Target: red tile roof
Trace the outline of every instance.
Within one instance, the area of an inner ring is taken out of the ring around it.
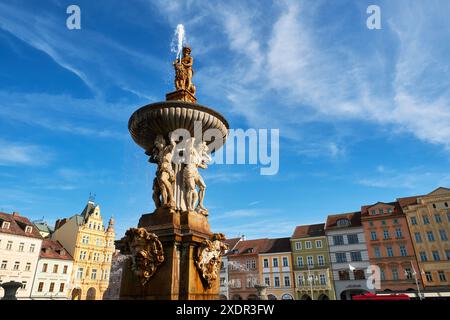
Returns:
[[[268,239],[268,243],[266,249],[260,252],[261,253],[275,253],[286,252],[290,252],[291,250],[290,238],[288,237],[286,238],[282,238]]]
[[[233,238],[224,240],[225,244],[229,245],[228,246],[228,250],[232,250],[241,239],[240,237],[236,237],[238,238]]]
[[[415,196],[401,198],[397,198],[397,200],[400,206],[403,208],[407,206],[417,204],[417,198],[422,197],[422,195],[419,195]]]
[[[370,205],[365,205],[361,207],[361,216],[364,218],[377,218],[381,216],[385,216],[386,217],[404,215],[404,214],[400,205],[399,202],[395,201],[396,202],[387,202],[389,203],[382,202],[378,202],[374,204]],[[386,213],[382,215],[370,215],[370,210],[369,209],[379,204],[395,207],[392,213]]]
[[[65,249],[59,241],[45,239],[42,243],[40,254],[40,258],[55,259],[69,260],[73,260],[72,256]]]
[[[0,233],[4,233],[9,234],[34,238],[43,239],[39,232],[38,228],[28,219],[25,217],[21,216],[17,213],[10,214],[2,212],[0,212]],[[10,224],[8,229],[1,228],[4,221],[9,222]],[[25,232],[26,226],[32,226],[32,232]]]
[[[361,212],[357,211],[359,212],[342,213],[344,214],[328,215],[326,225],[325,230],[340,228],[344,228],[357,227],[362,226],[361,221]],[[341,227],[337,226],[337,221],[341,219],[347,219],[351,222],[350,223],[349,225],[345,227]]]
[[[294,231],[294,232],[291,237],[296,239],[301,238],[325,236],[325,225],[326,224],[322,223],[321,224],[305,225],[297,226]]]
[[[239,241],[235,247],[235,249],[234,247],[235,252],[229,252],[230,255],[253,254],[257,254],[263,251],[267,250],[267,249],[270,244],[269,239],[265,238],[260,239],[248,240]]]

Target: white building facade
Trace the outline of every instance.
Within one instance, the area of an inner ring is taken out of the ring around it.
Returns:
[[[11,281],[21,282],[23,287],[18,290],[16,295],[18,299],[29,299],[30,297],[33,280],[38,262],[39,255],[43,239],[36,227],[26,218],[17,213],[9,214],[0,212],[0,283],[5,283]],[[4,294],[4,290],[0,287],[0,299]]]
[[[350,300],[353,295],[363,294],[369,292],[375,293],[368,285],[367,279],[370,275],[369,264],[369,257],[363,228],[361,222],[361,216],[360,212],[350,213],[328,216],[326,227],[326,234],[328,242],[336,296],[336,300]]]
[[[42,299],[68,299],[71,286],[70,280],[73,267],[73,258],[64,248],[59,242],[47,239],[43,241],[31,292],[31,298],[39,300]]]

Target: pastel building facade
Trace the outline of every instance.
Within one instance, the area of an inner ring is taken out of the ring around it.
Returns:
[[[266,292],[269,300],[293,300],[295,295],[294,286],[295,288],[293,269],[290,238],[277,238],[268,240],[267,248],[259,253],[259,263],[260,279],[259,283],[267,285]]]
[[[328,215],[325,227],[325,232],[328,241],[335,291],[337,300],[350,300],[352,296],[369,292],[374,292],[367,280],[369,274],[368,268],[370,264],[367,246],[363,227],[361,223],[361,212],[353,212],[334,215]]]
[[[450,296],[450,244],[449,240],[450,232],[450,189],[446,188],[440,187],[426,195],[397,199],[397,200],[406,216],[416,257],[418,261],[419,267],[416,271],[425,288],[425,296],[428,297]]]
[[[221,300],[230,300],[229,289],[230,285],[229,274],[229,270],[230,266],[228,262],[228,253],[233,251],[239,241],[246,239],[243,235],[242,237],[238,238],[227,239],[224,241],[228,248],[225,252],[222,258],[222,262],[220,270],[220,281],[219,294]]]
[[[114,220],[110,219],[109,224],[105,226],[100,210],[100,206],[91,201],[89,201],[81,214],[75,215],[69,218],[56,221],[54,232],[51,239],[59,241],[74,259],[73,270],[71,276],[70,299],[79,300],[99,300],[103,299],[103,295],[108,287],[112,260],[112,256],[115,250],[114,241]]]
[[[30,220],[16,212],[9,214],[0,212],[0,283],[5,283],[10,281],[14,281],[22,283],[22,287],[17,292],[17,299],[29,299],[30,297],[33,280],[37,265],[41,246],[43,239],[38,230]],[[0,297],[3,297],[4,293],[2,288],[0,288]]]
[[[44,239],[41,246],[40,253],[32,288],[31,295],[31,299],[58,299],[67,300],[69,292],[71,276],[73,265],[73,258],[64,248],[59,242],[47,239]]]
[[[328,241],[325,232],[325,224],[316,224],[312,225],[304,225],[296,227],[291,237],[290,242],[292,253],[295,287],[295,300],[336,300],[333,279],[333,272],[331,268],[330,258],[328,248]]]
[[[406,218],[398,202],[392,202],[388,203],[378,202],[374,204],[362,206],[361,210],[362,222],[364,228],[370,263],[379,267],[381,286],[375,290],[379,293],[414,292],[418,291],[413,271],[418,270],[418,266],[412,243]]]

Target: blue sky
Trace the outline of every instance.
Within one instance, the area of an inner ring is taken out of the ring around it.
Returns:
[[[0,211],[17,211],[33,219],[45,218],[49,222],[81,212],[91,191],[95,193],[104,217],[115,216],[118,239],[128,227],[136,225],[141,213],[152,212],[151,187],[154,166],[148,164],[144,152],[128,137],[127,122],[132,112],[142,105],[164,99],[165,93],[173,89],[170,43],[177,23],[184,24],[195,61],[195,82],[199,102],[212,107],[224,115],[232,128],[280,128],[280,172],[274,176],[260,176],[257,165],[213,165],[203,174],[208,186],[205,203],[210,210],[210,221],[215,232],[224,232],[229,238],[244,233],[250,238],[290,236],[296,225],[323,222],[328,214],[358,210],[361,205],[429,192],[439,186],[450,186],[450,31],[448,25],[450,2],[446,1],[291,1],[94,1],[12,1],[0,0]],[[368,30],[366,8],[371,3],[381,7],[382,30]],[[67,30],[66,7],[76,3],[81,9],[81,30]]]

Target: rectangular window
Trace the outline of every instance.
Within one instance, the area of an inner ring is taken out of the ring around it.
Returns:
[[[344,239],[342,235],[336,235],[338,236],[333,236],[333,241],[334,245],[344,245]]]
[[[429,218],[428,216],[424,216],[422,217],[423,219],[423,223],[426,225],[430,223]]]
[[[42,272],[47,272],[48,264],[46,263],[44,263],[42,267]]]
[[[66,264],[63,268],[63,274],[67,274],[68,268],[68,267]]]
[[[18,261],[16,261],[13,267],[13,270],[19,270],[20,264],[20,262]]]
[[[299,286],[303,286],[304,284],[304,278],[301,274],[299,275],[298,276],[298,284]]]
[[[386,274],[384,269],[380,269],[380,280],[384,281],[385,279],[386,281]]]
[[[38,289],[38,290],[36,291],[41,292],[43,291],[44,283],[45,282],[39,282]]]
[[[31,244],[30,247],[29,253],[30,251],[30,253],[34,253],[35,249],[35,244]]]
[[[272,259],[273,265],[273,267],[278,267],[278,258],[274,258]]]
[[[297,264],[299,267],[303,267],[303,258],[302,256],[298,256],[297,259]]]
[[[364,270],[355,270],[353,271],[354,277],[354,279],[357,280],[365,280],[365,275]]]
[[[318,255],[317,258],[318,264],[319,266],[323,266],[325,265],[324,256],[322,255]]]
[[[302,248],[302,243],[300,242],[296,242],[295,244],[296,250],[301,250]]]
[[[399,278],[398,269],[394,267],[392,269],[392,276],[393,280],[398,280]]]
[[[252,270],[256,269],[256,260],[252,259],[254,260],[251,260],[251,268]]]
[[[339,280],[349,280],[350,278],[348,270],[341,270],[338,272],[339,278]]]
[[[7,267],[7,262],[8,261],[4,260],[1,262],[0,269],[5,270]]]
[[[415,237],[416,243],[422,243],[422,240],[420,232],[416,232],[414,233]]]
[[[91,274],[91,280],[96,280],[97,274],[97,269],[92,269]]]
[[[290,278],[289,276],[285,276],[284,279],[284,286],[286,287],[290,287]]]
[[[49,292],[53,292],[54,290],[55,283],[53,282],[51,282],[49,288]]]
[[[26,263],[25,271],[30,271],[31,267],[31,263]]]
[[[342,263],[347,262],[346,253],[336,253],[336,259],[337,263]]]
[[[427,271],[426,273],[425,271],[425,274],[427,282],[433,282],[433,280],[431,272]]]
[[[438,251],[432,251],[432,253],[434,261],[440,261],[440,256]]]
[[[441,229],[442,230],[439,230],[440,237],[442,241],[447,241],[448,239],[448,238],[447,234],[445,230]]]
[[[326,279],[326,278],[325,274],[321,274],[319,275],[320,283],[321,285],[325,285],[327,284]]]
[[[398,238],[402,238],[403,236],[401,228],[396,228],[396,237]]]
[[[307,256],[307,262],[308,266],[312,266],[314,265],[313,256]]]
[[[427,237],[430,242],[434,242],[435,240],[434,235],[432,231],[427,231]]]
[[[371,240],[373,241],[377,240],[377,233],[375,231],[371,231]]]
[[[263,260],[263,267],[265,268],[269,268],[269,262],[267,258],[266,258],[264,259]]]
[[[283,257],[282,259],[283,267],[288,267],[289,263],[288,265],[288,258],[287,257]]]
[[[24,250],[24,243],[20,243],[19,246],[18,250],[19,252],[23,252]]]
[[[405,246],[404,245],[400,245],[400,252],[401,256],[407,256],[407,251]]]
[[[65,283],[64,285],[64,283],[60,283],[59,293],[60,292],[64,292]]]
[[[406,279],[411,279],[413,278],[413,274],[412,273],[411,268],[405,268],[405,273]]]
[[[390,246],[389,246],[385,249],[387,249],[387,255],[388,257],[392,257],[394,256],[392,247]]]
[[[316,248],[322,248],[323,247],[322,242],[322,240],[316,240],[315,242]]]
[[[77,279],[79,280],[83,278],[84,269],[82,268],[78,268],[77,273]]]
[[[58,271],[58,265],[55,264],[53,267],[53,273],[57,273]]]
[[[421,251],[420,253],[420,257],[422,262],[426,262],[427,260],[427,256],[425,251]]]
[[[445,253],[446,251],[446,259],[449,260],[450,260],[450,250],[446,250]]]
[[[350,253],[351,259],[351,261],[362,261],[362,259],[361,252],[357,251],[353,252]]]
[[[411,217],[410,219],[411,225],[417,225],[417,222],[416,217]]]
[[[376,258],[380,258],[381,256],[381,252],[379,247],[374,247],[374,253]]]
[[[436,214],[434,215],[436,223],[442,223],[442,220],[440,215],[438,214]]]
[[[446,278],[445,273],[444,271],[438,271],[438,275],[441,282],[446,282]]]
[[[390,239],[389,231],[386,229],[384,230],[383,231],[383,236],[385,240]]]
[[[6,248],[6,250],[11,250],[12,248],[12,247],[13,242],[12,241],[8,241]]]
[[[270,277],[265,277],[265,285],[266,285],[270,287]]]
[[[311,249],[312,247],[311,241],[306,241],[305,244],[305,248],[307,249]]]
[[[359,243],[358,236],[357,234],[349,234],[348,236],[347,234],[348,244],[357,244]]]
[[[279,277],[274,277],[274,286],[276,287],[280,287],[280,281]]]

